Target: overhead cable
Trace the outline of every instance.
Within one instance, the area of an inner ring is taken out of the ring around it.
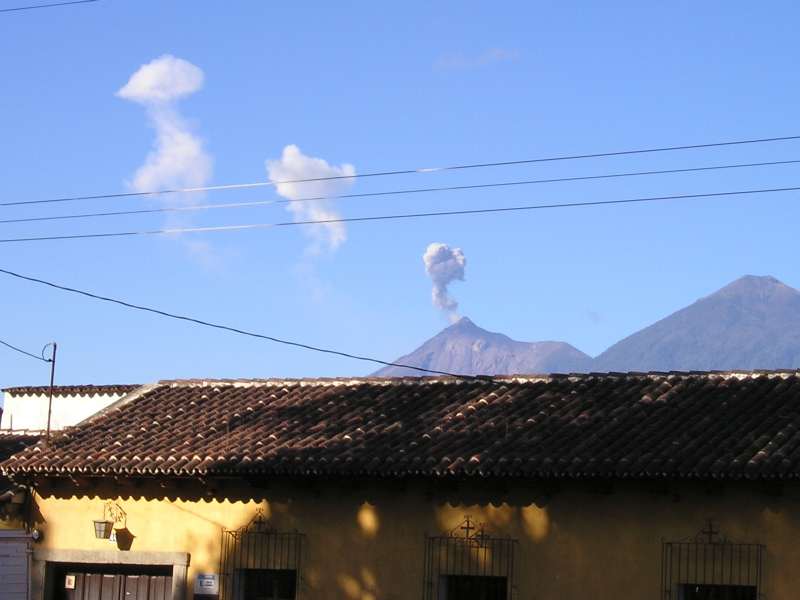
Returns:
[[[557,183],[653,175],[682,173],[741,168],[795,164],[800,163],[800,159],[766,162],[673,169],[572,177],[466,185],[412,189],[312,197],[293,199],[281,199],[253,202],[174,207],[66,215],[21,218],[0,220],[0,224],[9,224],[85,218],[92,218],[203,210],[227,208],[242,208],[296,202],[303,202],[346,199],[452,191],[456,191],[552,183]]]
[[[0,13],[46,8],[62,6],[66,5],[79,4],[100,1],[98,0],[71,0],[69,1],[46,4],[37,5],[33,5],[11,8],[0,9]]]
[[[433,374],[472,379],[480,379],[480,377],[462,375],[398,363],[389,362],[377,359],[309,345],[277,338],[232,327],[213,323],[199,319],[180,315],[127,302],[56,284],[43,280],[23,275],[4,269],[0,269],[1,273],[23,280],[41,284],[52,288],[119,305],[128,308],[151,313],[170,318],[230,332],[250,337],[321,353],[329,354],[351,359],[370,362],[388,366],[406,368]]]
[[[763,189],[666,196],[613,200],[591,201],[566,203],[478,209],[360,217],[271,223],[205,227],[179,229],[64,235],[0,239],[0,243],[9,243],[85,239],[164,234],[195,233],[221,231],[229,231],[289,226],[315,225],[320,224],[366,222],[388,220],[496,213],[550,209],[613,205],[691,199],[799,191],[800,187],[786,187],[782,188]]]
[[[0,203],[0,206],[11,206],[31,204],[51,203],[153,195],[200,192],[253,187],[275,186],[281,184],[293,184],[348,179],[359,179],[401,175],[462,170],[552,162],[642,154],[763,143],[796,140],[800,139],[800,135],[767,138],[654,148],[600,153],[493,162],[418,169],[387,171],[362,174],[344,175],[280,181],[274,182],[262,182],[165,190],[67,197],[60,198]]]
[[[0,344],[9,348],[17,352],[35,359],[40,360],[45,362],[49,362],[48,360],[38,356],[16,347],[4,341],[0,340]]]

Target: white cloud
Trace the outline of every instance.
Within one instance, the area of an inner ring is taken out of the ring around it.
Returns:
[[[210,179],[213,168],[213,159],[204,149],[202,140],[191,132],[185,122],[174,112],[166,110],[157,110],[150,114],[156,133],[153,151],[149,153],[144,164],[136,171],[132,183],[133,188],[138,192],[151,191],[162,189],[177,189],[203,187]],[[176,203],[197,204],[198,195],[182,194],[170,196],[169,200]]]
[[[459,53],[454,55],[439,58],[436,63],[436,67],[440,69],[470,68],[481,67],[502,60],[509,60],[517,58],[519,55],[518,51],[504,49],[495,47],[488,50],[478,57],[473,59],[467,59],[463,53]]]
[[[458,320],[457,312],[458,302],[448,295],[448,285],[454,280],[464,280],[465,274],[466,259],[460,248],[452,249],[447,245],[439,243],[431,243],[423,256],[426,273],[431,276],[433,282],[432,299],[436,307],[448,313],[452,323]]]
[[[267,159],[266,167],[271,182],[277,183],[275,192],[289,200],[287,209],[293,213],[296,222],[316,221],[317,223],[308,226],[307,233],[316,240],[310,251],[317,252],[323,245],[332,252],[348,238],[344,222],[321,222],[342,219],[338,205],[331,198],[343,194],[352,186],[355,170],[353,166],[345,163],[338,167],[329,166],[326,160],[305,156],[296,145],[289,145],[284,148],[281,160]],[[323,198],[319,200],[302,201],[307,198]],[[316,181],[299,181],[311,179]]]
[[[119,97],[143,105],[150,123],[155,132],[153,148],[128,184],[133,191],[146,192],[204,187],[210,181],[213,169],[213,157],[205,150],[203,140],[195,134],[190,126],[175,107],[177,101],[201,89],[204,82],[204,75],[201,69],[184,60],[165,55],[143,66],[131,76],[127,84],[115,93]],[[214,255],[209,244],[180,236],[179,240],[191,257],[205,267],[216,270],[221,269],[221,260]],[[159,195],[158,199],[167,206],[193,206],[202,203],[205,194],[194,192],[190,193]],[[189,225],[185,213],[171,213],[167,220],[167,228],[180,229]]]
[[[130,186],[138,192],[200,187],[206,185],[210,179],[213,167],[213,158],[205,151],[202,139],[195,135],[174,106],[175,101],[201,89],[205,78],[202,70],[188,62],[169,55],[165,55],[142,67],[132,75],[127,84],[117,92],[117,96],[144,105],[151,124],[155,131],[154,150],[149,153],[144,164],[136,172]],[[163,200],[170,203],[197,204],[202,196],[196,195],[171,195]]]
[[[133,74],[126,85],[117,92],[118,97],[146,105],[157,103],[170,102],[191,94],[201,89],[204,83],[204,74],[202,70],[187,61],[168,55],[164,55],[139,68],[137,72]]]

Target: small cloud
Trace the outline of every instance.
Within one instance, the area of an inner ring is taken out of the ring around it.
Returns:
[[[452,322],[458,321],[457,308],[459,303],[448,295],[448,285],[454,280],[464,280],[465,274],[466,259],[460,248],[452,249],[445,244],[437,243],[431,243],[423,256],[426,273],[431,276],[433,282],[432,299],[435,306],[448,314]]]
[[[436,63],[436,67],[441,70],[452,69],[466,69],[486,66],[492,63],[503,60],[511,60],[515,59],[519,56],[519,52],[515,50],[509,50],[495,47],[488,50],[483,54],[477,58],[469,59],[462,53],[457,54],[445,57],[439,57]]]
[[[131,76],[127,84],[116,93],[118,97],[146,105],[157,103],[171,102],[196,92],[201,89],[204,83],[204,74],[202,70],[187,61],[168,55],[164,55],[143,66]]]
[[[597,325],[602,321],[602,318],[600,314],[596,312],[591,310],[587,310],[586,315],[592,323],[592,324]]]
[[[330,297],[332,293],[332,289],[330,284],[319,277],[316,272],[316,264],[307,257],[292,267],[292,273],[296,281],[303,286],[308,294],[309,300],[318,305],[322,305],[330,301]]]
[[[225,260],[220,257],[214,250],[211,244],[205,241],[185,239],[184,245],[192,259],[197,263],[202,266],[205,271],[221,273],[225,271]]]
[[[344,223],[336,221],[342,218],[339,207],[331,198],[344,194],[352,185],[356,168],[346,163],[338,167],[331,166],[323,159],[305,156],[296,145],[289,145],[284,148],[281,160],[267,159],[266,168],[271,182],[276,183],[276,193],[290,201],[286,208],[294,214],[295,222],[318,222],[308,226],[307,234],[315,239],[315,243],[309,248],[309,252],[316,253],[324,246],[330,251],[336,250],[348,237]],[[308,198],[321,198],[316,200],[304,200]]]

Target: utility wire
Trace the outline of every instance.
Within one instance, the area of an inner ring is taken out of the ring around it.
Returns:
[[[38,5],[25,6],[14,8],[0,9],[0,13],[18,11],[29,10],[43,8],[62,6],[66,5],[86,3],[99,1],[97,0],[72,0],[70,1]]]
[[[388,366],[406,368],[433,374],[472,379],[482,379],[480,377],[460,375],[444,371],[433,370],[420,367],[385,361],[373,358],[356,355],[281,339],[228,326],[213,323],[135,304],[52,283],[47,281],[23,275],[0,268],[0,272],[13,277],[27,281],[41,284],[49,287],[137,310],[151,313],[170,318],[230,332],[250,337],[309,350],[343,357],[351,359],[370,362]]]
[[[41,357],[20,349],[10,344],[0,340],[0,344],[9,348],[17,352],[33,358],[42,361],[47,362],[51,362]]]
[[[345,175],[281,181],[275,182],[262,182],[166,190],[68,197],[49,199],[0,203],[0,207],[33,204],[52,203],[140,196],[212,191],[253,187],[275,186],[281,184],[291,184],[349,179],[359,179],[401,175],[473,169],[586,159],[697,149],[796,140],[800,139],[800,135],[778,137],[667,147],[587,154],[472,164],[420,169],[387,171],[363,174]]]
[[[239,208],[261,206],[294,202],[305,202],[325,200],[332,200],[412,194],[452,191],[457,191],[550,183],[557,183],[666,174],[671,174],[717,170],[792,164],[800,163],[800,159],[779,161],[661,170],[546,179],[480,184],[412,189],[313,197],[294,199],[280,199],[254,202],[160,208],[65,215],[11,219],[0,220],[0,224],[5,224],[118,216],[124,216],[157,213],[177,212],[226,208]]]
[[[292,226],[338,223],[366,222],[388,220],[496,213],[549,209],[641,203],[685,199],[691,199],[799,191],[800,187],[747,190],[698,194],[689,194],[614,200],[593,201],[511,207],[463,210],[360,217],[272,223],[163,230],[66,235],[0,239],[0,243],[7,243],[64,240],[134,236],[143,235],[169,234],[240,230]]]

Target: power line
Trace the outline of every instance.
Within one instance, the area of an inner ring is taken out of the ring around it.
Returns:
[[[155,314],[173,319],[184,321],[237,334],[312,351],[329,354],[351,359],[376,363],[385,366],[391,366],[411,369],[433,374],[472,379],[481,379],[479,377],[460,375],[448,372],[428,369],[420,367],[385,361],[305,344],[281,339],[228,326],[213,323],[135,304],[52,283],[47,281],[23,275],[0,268],[0,272],[13,277],[27,281],[41,284],[52,288],[119,305],[124,307]]]
[[[75,4],[79,4],[92,2],[96,2],[99,0],[72,0],[70,1],[38,5],[25,6],[21,7],[2,9],[0,9],[0,13],[18,11],[28,10],[61,6]]]
[[[0,340],[0,344],[9,348],[17,352],[33,358],[39,360],[46,362],[50,362],[48,360],[18,348],[4,341]]]
[[[800,187],[763,189],[666,196],[613,200],[593,201],[554,204],[448,211],[345,218],[258,224],[207,227],[166,230],[159,230],[86,234],[0,239],[0,243],[8,243],[84,239],[163,234],[194,233],[241,230],[290,226],[362,222],[419,218],[512,212],[546,209],[569,208],[639,203],[686,199],[691,199],[799,191]]]
[[[345,175],[281,181],[275,182],[262,182],[166,190],[66,197],[50,199],[0,203],[0,207],[34,204],[64,202],[168,194],[214,191],[240,188],[274,186],[281,184],[290,184],[352,179],[359,179],[401,175],[485,168],[597,158],[665,152],[774,142],[796,140],[800,139],[800,135],[777,137],[666,147],[611,152],[494,162],[419,169],[376,172],[364,174]]]
[[[89,218],[136,215],[158,213],[264,206],[283,203],[346,199],[452,191],[456,191],[552,183],[558,183],[653,175],[671,174],[754,167],[783,165],[800,163],[800,159],[780,161],[672,169],[558,178],[453,186],[412,189],[313,197],[294,199],[280,199],[254,202],[160,208],[65,215],[11,219],[0,220],[0,224],[8,224]]]

